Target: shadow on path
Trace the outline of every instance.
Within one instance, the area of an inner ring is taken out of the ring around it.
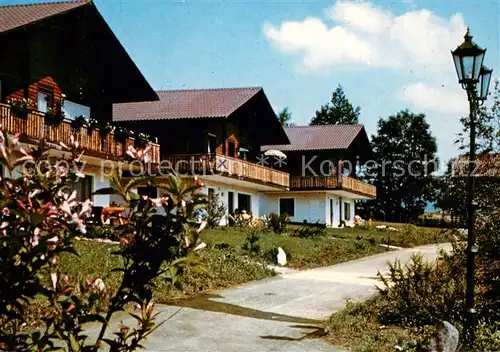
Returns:
[[[291,316],[271,312],[267,312],[223,302],[212,300],[215,299],[225,298],[223,296],[215,294],[205,294],[203,295],[197,296],[184,300],[166,302],[165,304],[171,306],[183,307],[214,312],[219,312],[239,316],[272,321],[296,323],[299,324],[322,324],[322,321],[313,319]],[[320,327],[314,326],[316,329]]]
[[[325,329],[317,326],[303,325],[293,325],[289,328],[295,328],[304,330],[305,329],[310,329],[314,331],[305,334],[299,338],[295,338],[286,336],[279,336],[271,335],[261,336],[262,339],[266,339],[284,341],[302,341],[308,339],[322,338],[328,334]]]

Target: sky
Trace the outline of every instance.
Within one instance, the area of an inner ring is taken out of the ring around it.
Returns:
[[[434,0],[334,1],[240,1],[94,0],[101,13],[154,89],[180,89],[261,86],[276,111],[288,106],[295,124],[306,125],[320,106],[330,100],[331,94],[340,83],[352,104],[361,107],[360,123],[365,125],[369,135],[376,133],[377,121],[405,109],[426,115],[433,135],[437,138],[439,159],[444,162],[458,153],[454,140],[461,127],[459,119],[469,113],[466,95],[458,84],[450,52],[463,41],[466,27],[470,26],[474,41],[487,49],[484,64],[494,69],[494,78],[500,71],[500,0]],[[38,1],[0,0],[0,4],[15,4]]]

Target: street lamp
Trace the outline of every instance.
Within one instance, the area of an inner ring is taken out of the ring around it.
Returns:
[[[478,106],[485,102],[487,97],[492,71],[483,66],[483,62],[486,50],[480,47],[472,41],[472,37],[468,28],[464,38],[464,42],[453,51],[452,55],[458,77],[458,81],[467,92],[470,110],[470,140],[469,163],[469,170],[467,182],[468,190],[467,202],[468,206],[468,214],[467,265],[466,312],[465,337],[468,342],[472,344],[475,339],[475,333],[477,322],[477,312],[475,308],[475,258],[478,251],[474,241],[476,241],[474,228],[475,222],[475,212],[477,205],[475,198],[475,182],[473,172],[474,172],[476,157],[476,117]]]
[[[491,79],[493,70],[488,68],[484,66],[482,66],[480,73],[478,99],[483,102],[487,99],[488,92]]]

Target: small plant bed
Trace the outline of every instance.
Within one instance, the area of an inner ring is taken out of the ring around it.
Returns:
[[[465,320],[464,311],[466,282],[465,277],[466,270],[464,258],[465,250],[463,246],[455,244],[453,251],[449,253],[441,252],[439,259],[433,262],[428,262],[420,255],[414,255],[408,263],[402,263],[397,260],[389,265],[389,273],[387,277],[378,276],[380,282],[378,294],[366,302],[356,303],[348,301],[345,309],[332,315],[326,326],[328,334],[327,339],[335,345],[353,352],[418,351],[436,350],[436,337],[439,327],[445,321],[454,326],[459,334],[459,344],[464,348],[459,351],[469,351],[464,344],[463,324]],[[500,351],[500,326],[498,322],[497,295],[492,295],[490,289],[496,289],[483,273],[482,261],[478,261],[480,271],[476,300],[479,321],[474,351]]]
[[[407,248],[422,245],[450,242],[452,231],[447,229],[424,227],[417,226],[409,224],[391,223],[379,223],[373,222],[370,227],[368,223],[364,226],[357,226],[353,228],[329,228],[326,230],[329,235],[336,238],[349,239],[363,239],[373,243]],[[378,228],[375,226],[387,226],[387,228]]]
[[[258,233],[258,251],[254,251],[254,255],[258,261],[272,263],[276,263],[277,248],[281,246],[287,255],[287,267],[299,269],[305,269],[336,264],[347,261],[352,260],[386,251],[386,249],[376,244],[371,243],[364,239],[354,239],[344,240],[332,239],[324,236],[308,237],[302,238],[297,236],[297,232],[300,227],[290,227],[289,231],[284,234],[277,234],[265,231]],[[225,246],[233,249],[237,251],[245,251],[244,247],[247,247],[248,229],[228,227],[230,228],[220,228],[205,230],[202,235],[205,242],[210,246]]]

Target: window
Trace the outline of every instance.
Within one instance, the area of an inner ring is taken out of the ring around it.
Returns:
[[[37,101],[37,107],[38,111],[46,113],[48,109],[53,107],[53,93],[54,92],[49,89],[41,87],[39,87]]]
[[[347,202],[344,202],[344,219],[346,220],[350,220],[351,218],[351,204]]]
[[[78,178],[78,180],[75,185],[76,195],[77,193],[77,199],[80,201],[84,201],[88,199],[92,199],[92,195],[93,189],[92,185],[93,183],[93,177],[88,175],[87,175],[83,178]]]
[[[72,120],[73,120],[77,117],[82,116],[86,118],[90,118],[90,107],[80,104],[67,100],[64,101],[63,109],[65,116],[65,118]]]
[[[286,214],[289,216],[294,216],[295,214],[294,207],[295,209],[295,202],[294,198],[280,198],[279,209],[280,215]]]
[[[240,211],[244,210],[248,212],[252,211],[251,210],[251,196],[246,194],[243,194],[239,193],[238,196],[238,208]]]

